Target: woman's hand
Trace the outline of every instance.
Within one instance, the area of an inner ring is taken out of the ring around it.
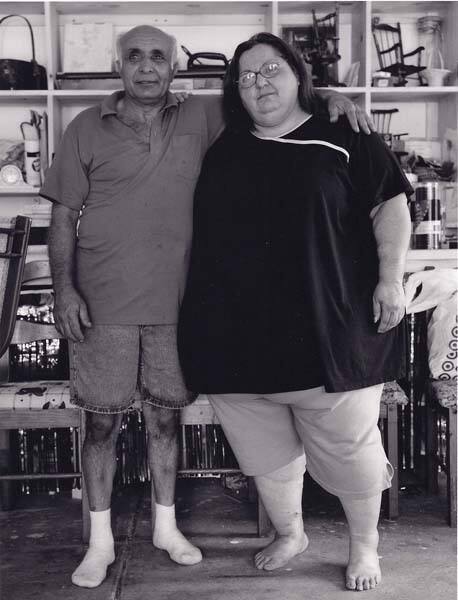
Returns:
[[[397,326],[401,321],[405,314],[405,293],[401,282],[389,282],[379,281],[373,295],[373,303],[374,323],[380,322],[377,329],[377,333],[384,333]]]
[[[184,102],[189,97],[190,93],[186,91],[177,91],[179,92],[174,92],[174,96],[175,96],[177,100],[180,104]]]
[[[363,109],[362,109],[350,99],[342,94],[335,92],[330,92],[326,97],[330,119],[331,122],[336,122],[341,115],[345,115],[349,121],[350,125],[355,132],[359,132],[360,128],[365,134],[369,134],[376,129],[371,117],[367,115]]]

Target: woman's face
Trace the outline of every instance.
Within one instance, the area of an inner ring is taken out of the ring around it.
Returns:
[[[281,57],[276,49],[267,44],[259,44],[240,55],[239,68],[239,78],[238,89],[243,104],[256,125],[267,127],[281,125],[294,110],[299,106],[298,97],[298,80],[294,72],[286,61]],[[255,81],[251,87],[243,87],[240,80],[247,79],[243,76],[248,72],[257,73],[254,77]],[[262,69],[265,73],[276,72],[272,78],[265,77],[259,72],[264,65],[267,65]],[[278,62],[278,72],[276,66],[269,65]]]

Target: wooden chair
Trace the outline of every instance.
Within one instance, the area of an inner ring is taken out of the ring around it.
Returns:
[[[428,491],[435,494],[439,492],[438,481],[438,466],[445,471],[447,480],[448,522],[451,527],[457,527],[457,380],[449,380],[431,379],[427,382],[425,396],[427,429],[426,434],[427,486]]]
[[[400,23],[395,26],[381,23],[379,17],[372,18],[372,33],[380,68],[379,70],[389,72],[395,80],[394,85],[401,87],[407,85],[407,78],[416,75],[419,80],[420,84],[422,84],[421,76],[418,74],[427,67],[421,66],[421,52],[426,49],[422,46],[420,46],[411,52],[405,53],[403,47]],[[405,59],[413,56],[417,56],[417,64],[415,65],[406,63]]]
[[[403,390],[396,381],[385,383],[381,400],[379,420],[381,427],[385,450],[389,461],[393,468],[392,486],[385,493],[386,498],[385,509],[386,518],[393,520],[398,518],[399,514],[399,459],[398,436],[398,416],[399,408],[408,404],[408,399]]]
[[[19,216],[14,219],[2,219],[0,223],[0,304],[1,308],[0,327],[0,355],[3,355],[8,348],[14,330],[16,319],[16,313],[19,297],[20,283],[22,279],[30,230],[31,222],[29,218]],[[9,455],[8,451],[9,443],[9,433],[1,429],[1,419],[0,422],[0,475],[8,469]],[[7,505],[11,496],[11,486],[7,484],[0,485],[1,505]],[[0,378],[4,376],[0,365]]]
[[[306,53],[305,59],[312,67],[312,78],[315,86],[321,86],[338,85],[337,64],[341,57],[338,52],[338,46],[339,38],[338,31],[339,17],[338,6],[336,6],[334,12],[327,14],[322,18],[317,17],[315,10],[312,9],[312,49]]]
[[[3,354],[0,359],[3,383],[0,384],[0,430],[47,428],[68,428],[79,429],[79,436],[74,435],[75,448],[74,452],[78,454],[77,463],[81,465],[81,450],[84,437],[84,423],[83,412],[74,408],[69,405],[69,383],[64,381],[40,381],[12,383],[8,382],[9,358],[7,350],[9,344],[22,344],[49,339],[57,339],[62,337],[52,324],[31,322],[16,319],[21,278],[18,278],[10,291],[15,295],[15,300],[9,307],[14,330],[9,337],[8,343],[3,344]],[[82,534],[84,542],[88,540],[89,534],[88,503],[81,472],[66,472],[64,473],[41,473],[25,474],[5,473],[0,476],[0,481],[14,481],[56,479],[81,479],[83,525]],[[48,292],[52,289],[48,261],[35,261],[25,264],[22,280],[22,287],[31,288],[34,292],[43,291]],[[9,451],[8,438],[4,437],[4,455]],[[4,504],[11,505],[12,501],[11,494],[6,499],[4,493]],[[47,406],[55,406],[60,408],[43,409]]]

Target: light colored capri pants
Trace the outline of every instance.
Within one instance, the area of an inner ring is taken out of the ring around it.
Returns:
[[[313,479],[329,492],[339,497],[356,498],[369,498],[390,487],[393,469],[386,456],[378,427],[379,407],[383,384],[341,393],[326,393],[323,387],[294,392],[258,395],[254,394],[221,394],[208,396],[243,473],[250,476],[265,475],[287,465],[305,452],[308,470]]]

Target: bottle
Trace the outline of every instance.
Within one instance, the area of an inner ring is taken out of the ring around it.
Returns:
[[[41,186],[40,161],[40,157],[39,140],[25,140],[24,144],[25,154],[25,162],[26,180],[27,184],[37,187]]]
[[[441,207],[439,189],[439,183],[435,181],[426,181],[417,184],[415,191],[415,198],[410,205],[412,226],[411,245],[411,249],[439,249],[441,244]]]

